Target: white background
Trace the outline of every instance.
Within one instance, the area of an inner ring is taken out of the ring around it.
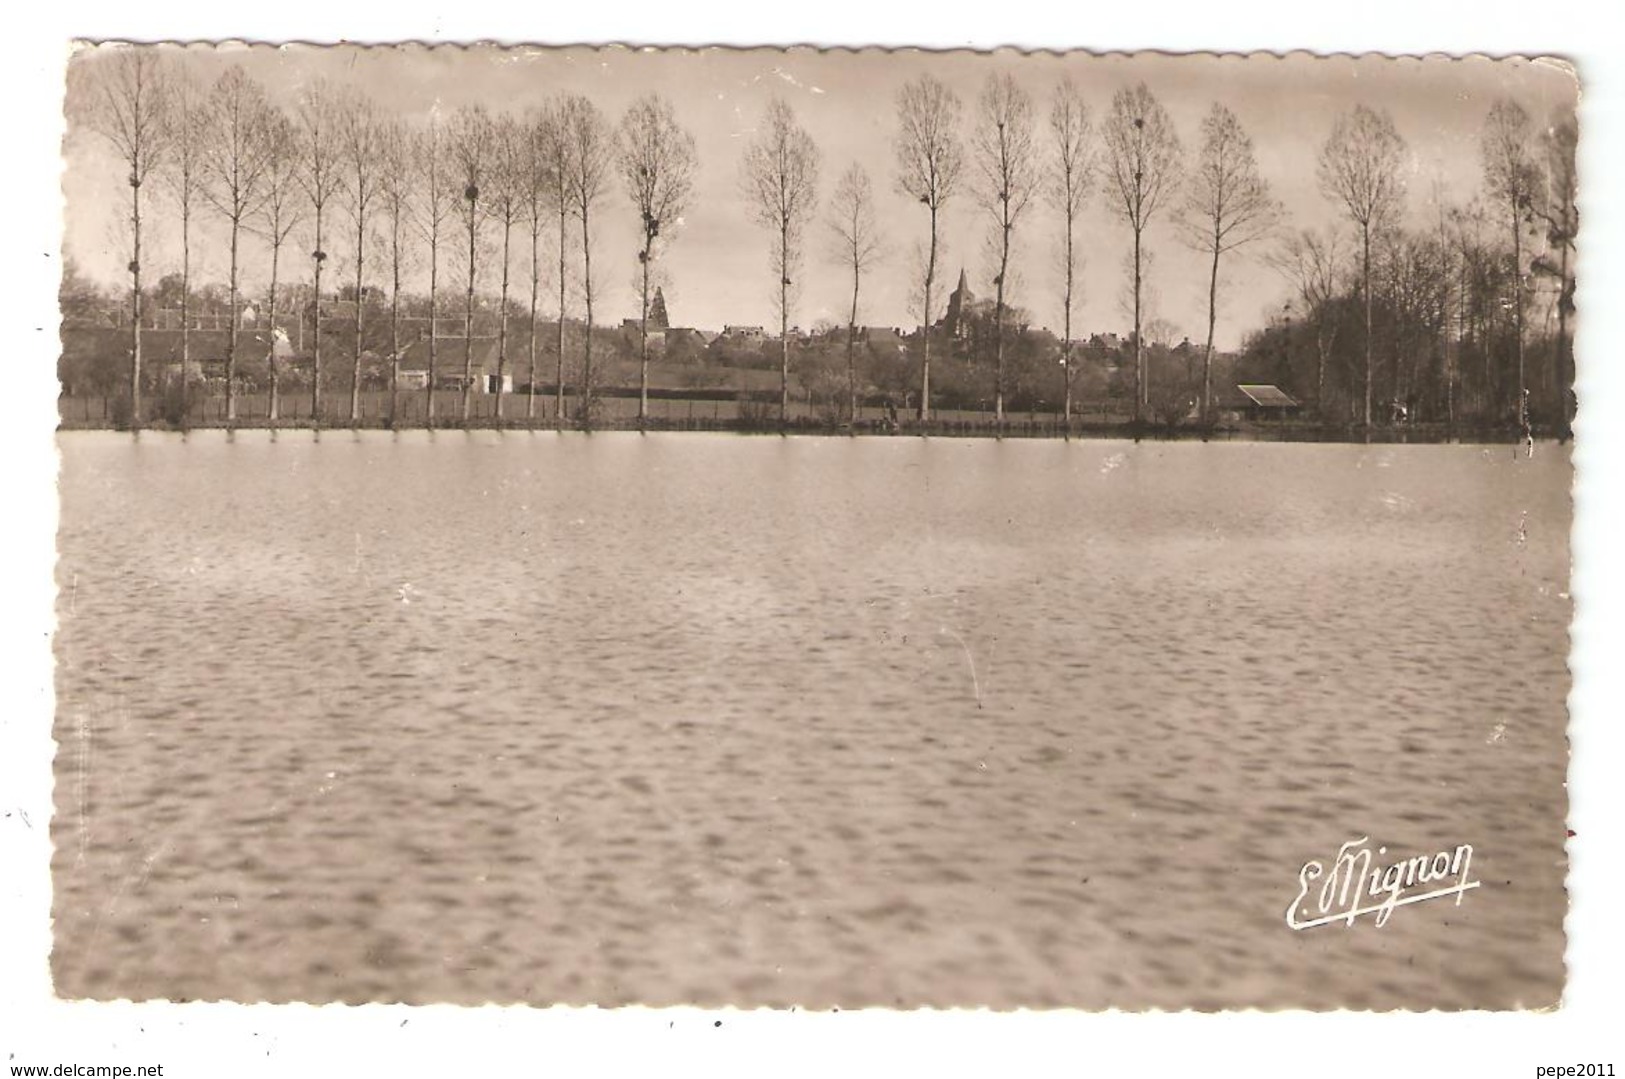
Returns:
[[[7,14],[13,37],[4,62],[3,166],[4,349],[0,365],[0,893],[0,1064],[165,1064],[165,1076],[681,1074],[1004,1074],[1398,1076],[1432,1074],[1533,1077],[1537,1064],[1610,1063],[1625,1074],[1625,1041],[1617,1022],[1619,845],[1622,675],[1621,473],[1625,396],[1621,209],[1625,164],[1617,7],[1602,2],[1426,4],[1413,0],[1223,4],[990,3],[972,13],[951,5],[830,2],[547,4],[290,2],[145,5],[21,1]],[[53,1001],[49,987],[50,639],[54,598],[56,285],[58,280],[60,92],[68,39],[74,36],[278,39],[892,45],[1423,52],[1558,53],[1577,59],[1583,83],[1578,431],[1572,794],[1570,980],[1563,1009],[1535,1015],[1142,1015],[922,1013],[738,1013],[294,1006],[71,1004]]]

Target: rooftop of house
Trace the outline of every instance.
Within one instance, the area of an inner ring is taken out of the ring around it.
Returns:
[[[1236,390],[1254,405],[1267,408],[1287,408],[1298,407],[1300,403],[1273,384],[1237,384]]]
[[[470,339],[459,337],[441,337],[436,341],[435,356],[437,370],[449,374],[459,370],[468,362],[476,372],[495,372],[498,365],[498,337],[476,337]],[[426,371],[428,366],[430,339],[425,336],[405,344],[401,351],[400,368],[404,371]],[[528,339],[517,342],[511,338],[507,343],[507,370],[511,372],[529,362]],[[468,343],[472,343],[472,354],[469,355]]]

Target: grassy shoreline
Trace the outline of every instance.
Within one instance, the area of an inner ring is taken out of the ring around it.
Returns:
[[[845,412],[792,397],[788,419],[780,421],[779,402],[744,393],[731,398],[649,393],[647,416],[640,419],[638,395],[621,387],[610,387],[593,397],[591,422],[579,420],[580,397],[569,393],[560,404],[555,393],[475,394],[465,403],[456,391],[440,391],[432,423],[423,391],[404,391],[392,400],[388,391],[364,390],[358,400],[360,419],[351,419],[349,393],[325,395],[318,418],[307,394],[282,395],[274,421],[269,396],[259,393],[238,396],[235,421],[227,422],[225,396],[211,394],[176,402],[159,394],[143,401],[141,430],[180,432],[206,430],[448,430],[710,432],[882,437],[1016,438],[1326,442],[1333,443],[1516,443],[1527,438],[1566,441],[1571,432],[1554,424],[1535,424],[1527,433],[1514,424],[1421,422],[1365,426],[1300,417],[1263,420],[1230,420],[1213,425],[1136,421],[1119,400],[1080,401],[1068,423],[1057,411],[1029,409],[1008,412],[1000,422],[990,410],[939,408],[924,422],[910,411],[875,400],[861,402],[856,423],[846,422]],[[63,396],[58,399],[59,430],[132,430],[128,396]]]
[[[638,432],[651,433],[692,432],[839,437],[904,437],[1186,441],[1236,441],[1350,443],[1468,443],[1513,444],[1526,438],[1516,429],[1425,424],[1367,429],[1309,423],[1236,424],[1207,427],[1074,420],[1069,426],[1057,419],[957,420],[839,423],[803,418],[788,421],[696,418],[607,419],[586,424],[572,420],[483,417],[479,418],[391,424],[386,419],[314,423],[308,418],[271,422],[259,417],[229,423],[219,420],[174,425],[158,421],[143,424],[138,430],[159,433],[185,433],[201,431],[389,431]],[[57,431],[136,431],[128,424],[63,421]],[[1571,435],[1537,426],[1530,431],[1535,440],[1563,442]]]

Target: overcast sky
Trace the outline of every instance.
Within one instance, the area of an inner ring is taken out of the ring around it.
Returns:
[[[1481,188],[1477,136],[1494,99],[1511,95],[1541,124],[1575,104],[1577,83],[1560,65],[1522,60],[1195,56],[776,50],[501,49],[493,47],[255,47],[189,49],[189,64],[208,82],[228,63],[241,63],[278,103],[291,105],[305,81],[320,75],[361,86],[386,110],[419,122],[435,105],[448,110],[473,102],[516,113],[562,91],[588,94],[612,121],[651,89],[667,96],[697,143],[698,166],[692,202],[662,261],[672,324],[705,328],[776,321],[766,234],[752,223],[740,196],[739,160],[772,96],[785,98],[822,151],[820,218],[809,235],[809,256],[792,322],[845,321],[850,283],[831,256],[823,211],[837,178],[854,160],[872,173],[888,256],[865,283],[863,323],[908,326],[913,253],[927,232],[925,209],[894,191],[896,93],[905,81],[930,71],[960,94],[967,134],[977,94],[989,74],[1009,72],[1036,98],[1039,146],[1048,153],[1047,113],[1053,89],[1064,75],[1078,86],[1099,124],[1116,90],[1143,80],[1170,111],[1190,160],[1199,145],[1199,122],[1215,99],[1232,108],[1255,141],[1261,168],[1295,227],[1321,226],[1338,218],[1315,182],[1316,153],[1338,115],[1360,102],[1389,112],[1410,150],[1408,214],[1414,223],[1432,217],[1439,184],[1451,201],[1466,201]],[[65,149],[66,254],[103,283],[126,285],[128,189],[103,139],[75,124],[72,78]],[[1098,182],[1077,232],[1085,262],[1077,332],[1128,330],[1124,280],[1131,234],[1110,211],[1109,194]],[[1169,206],[1149,229],[1151,313],[1199,340],[1206,320],[1206,260],[1180,242]],[[604,323],[635,315],[636,220],[617,180],[595,223],[595,268]],[[1048,206],[1035,200],[1016,234],[1014,297],[1041,324],[1059,327],[1058,219]],[[1289,291],[1256,246],[1231,255],[1222,273],[1218,344],[1225,349],[1282,307]],[[990,293],[986,216],[964,183],[943,216],[943,276],[950,288],[963,266],[976,293]],[[154,204],[146,211],[149,281],[179,267],[178,223],[172,203],[153,185]],[[194,274],[205,281],[225,279],[223,244],[194,239]],[[253,242],[246,255],[248,288],[262,283],[269,257]],[[283,273],[308,274],[308,259],[285,259]],[[344,273],[350,243],[328,240]],[[528,249],[514,264],[528,294]],[[79,54],[78,66],[98,62],[93,49]],[[308,253],[308,236],[288,250]]]

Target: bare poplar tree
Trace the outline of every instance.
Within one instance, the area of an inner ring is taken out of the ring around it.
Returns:
[[[427,127],[413,142],[413,184],[419,188],[418,197],[413,202],[417,211],[415,217],[428,248],[429,270],[429,330],[427,364],[426,423],[431,428],[435,422],[435,397],[437,377],[438,330],[439,258],[442,230],[458,195],[453,188],[454,169],[439,113],[431,112]]]
[[[1476,392],[1470,395],[1466,391],[1465,368],[1458,371],[1463,377],[1463,397],[1471,396],[1480,412],[1486,415],[1494,411],[1497,385],[1493,350],[1488,345],[1493,333],[1493,324],[1500,311],[1499,296],[1502,264],[1484,235],[1489,222],[1482,200],[1476,197],[1465,205],[1452,207],[1447,212],[1454,258],[1459,274],[1458,288],[1463,300],[1458,306],[1458,338],[1464,342],[1471,340],[1477,344],[1482,365]]]
[[[229,324],[226,351],[226,420],[229,425],[236,421],[236,352],[238,336],[238,288],[241,232],[245,221],[258,213],[264,197],[273,154],[270,107],[262,87],[246,75],[240,67],[231,66],[217,79],[210,93],[210,135],[203,160],[209,180],[204,189],[207,199],[228,222],[229,246],[228,301]]]
[[[1533,214],[1534,198],[1541,179],[1534,159],[1530,117],[1521,106],[1509,98],[1503,98],[1493,105],[1487,117],[1481,138],[1481,156],[1485,186],[1489,196],[1498,202],[1508,224],[1512,248],[1512,286],[1519,416],[1524,419],[1527,386],[1525,344],[1525,276],[1523,234],[1527,221]]]
[[[1064,222],[1061,259],[1064,278],[1063,309],[1064,421],[1069,427],[1072,419],[1075,370],[1072,326],[1076,299],[1079,259],[1075,242],[1076,224],[1090,192],[1094,163],[1090,110],[1071,81],[1063,78],[1055,93],[1050,115],[1050,128],[1053,142],[1048,189],[1049,201]]]
[[[257,229],[270,246],[271,259],[267,306],[271,329],[270,354],[268,358],[269,386],[268,419],[274,424],[279,418],[279,374],[275,358],[277,292],[281,249],[302,219],[302,206],[298,197],[298,151],[295,132],[287,116],[274,109],[268,117],[267,138],[269,155],[265,183],[265,196],[258,216]]]
[[[978,178],[976,195],[992,219],[991,246],[996,254],[994,329],[995,339],[995,422],[1003,424],[1005,387],[1005,342],[1004,325],[1015,229],[1039,185],[1039,168],[1035,142],[1033,105],[1030,96],[1008,74],[989,77],[980,96],[977,121],[972,139]]]
[[[595,285],[592,269],[592,213],[605,194],[615,156],[614,133],[594,104],[587,98],[578,95],[567,98],[562,106],[562,120],[568,152],[564,160],[568,170],[567,182],[571,211],[580,223],[583,264],[582,282],[585,317],[582,381],[581,420],[590,424],[592,413],[593,383],[592,358]]]
[[[498,345],[496,391],[494,413],[499,424],[503,416],[504,389],[507,367],[507,334],[511,265],[511,243],[514,226],[521,221],[525,212],[529,140],[523,127],[511,116],[501,115],[492,122],[492,165],[485,195],[486,213],[501,231],[501,276],[498,318]]]
[[[933,312],[933,292],[939,254],[939,217],[944,206],[956,191],[964,160],[958,134],[961,106],[958,97],[947,86],[928,74],[905,85],[898,96],[898,130],[895,140],[898,191],[926,207],[929,215],[929,237],[923,278],[921,327],[922,349],[921,395],[918,414],[921,422],[930,416],[930,340]]]
[[[388,120],[379,129],[378,162],[381,183],[380,195],[388,229],[391,278],[390,309],[390,363],[388,424],[393,428],[397,422],[400,359],[402,348],[400,333],[400,306],[402,273],[407,249],[406,236],[412,213],[413,179],[411,169],[412,150],[406,129],[398,120]]]
[[[572,205],[573,147],[570,137],[565,102],[554,102],[546,106],[538,120],[536,132],[544,174],[546,202],[557,217],[557,260],[558,314],[556,334],[555,424],[562,424],[565,412],[565,358],[566,350],[568,223]]]
[[[1186,243],[1210,257],[1207,333],[1203,356],[1201,414],[1202,423],[1211,423],[1212,409],[1211,369],[1216,323],[1220,259],[1223,255],[1268,236],[1281,222],[1282,209],[1260,172],[1252,141],[1232,111],[1215,101],[1201,125],[1202,143],[1194,171],[1187,187],[1183,219]]]
[[[1457,394],[1459,355],[1454,353],[1452,337],[1449,331],[1453,291],[1455,295],[1455,310],[1459,313],[1467,298],[1460,288],[1460,259],[1451,234],[1449,209],[1445,197],[1446,185],[1442,177],[1435,177],[1432,186],[1435,220],[1433,247],[1438,259],[1438,301],[1437,324],[1439,354],[1445,388],[1447,422],[1454,428],[1457,416]]]
[[[333,90],[329,84],[318,79],[307,86],[301,96],[298,108],[298,134],[301,163],[299,181],[311,206],[313,224],[312,377],[312,424],[319,428],[322,423],[321,313],[322,293],[321,287],[322,269],[327,257],[323,242],[324,212],[337,194],[342,179]]]
[[[1557,313],[1558,331],[1553,369],[1554,392],[1564,397],[1572,377],[1568,353],[1569,321],[1574,309],[1575,280],[1570,268],[1579,228],[1576,154],[1578,135],[1576,119],[1570,114],[1558,118],[1542,133],[1541,144],[1544,166],[1535,207],[1546,226],[1548,246],[1556,249],[1557,265],[1552,267],[1548,258],[1542,261],[1548,273],[1554,270],[1558,282]],[[1566,398],[1563,402],[1563,420],[1568,421],[1570,404]]]
[[[1150,402],[1143,334],[1144,300],[1144,235],[1152,219],[1180,185],[1181,145],[1169,114],[1144,83],[1117,91],[1102,132],[1106,150],[1108,187],[1114,212],[1128,225],[1133,235],[1132,268],[1133,339],[1135,362],[1135,395],[1134,418],[1138,424]]]
[[[1396,220],[1406,192],[1402,168],[1407,149],[1388,115],[1359,104],[1351,112],[1338,118],[1328,139],[1320,151],[1317,174],[1321,190],[1328,199],[1340,203],[1359,232],[1361,245],[1361,287],[1365,312],[1363,425],[1369,430],[1372,422],[1373,348],[1372,242],[1374,235]]]
[[[382,188],[381,147],[381,123],[374,101],[352,88],[339,97],[336,113],[336,131],[342,158],[344,204],[355,229],[355,290],[353,361],[350,394],[350,423],[357,426],[361,419],[360,389],[361,385],[365,297],[364,276],[368,221]]]
[[[533,111],[526,114],[521,135],[525,143],[524,174],[524,217],[529,228],[531,241],[530,272],[531,285],[529,311],[528,355],[529,373],[527,383],[526,418],[528,422],[534,419],[536,397],[539,296],[542,277],[540,239],[548,212],[547,197],[550,179],[550,164],[543,136],[544,113]]]
[[[652,265],[657,256],[657,242],[682,214],[691,192],[695,162],[695,139],[678,124],[669,101],[652,93],[640,99],[627,112],[621,121],[620,168],[628,195],[640,218],[642,244],[639,250],[640,311],[639,334],[640,375],[639,422],[647,420],[648,411],[648,322]]]
[[[132,254],[127,266],[131,276],[131,428],[139,428],[143,414],[141,398],[141,325],[142,321],[141,262],[142,217],[141,188],[169,150],[172,129],[168,119],[170,72],[154,49],[124,47],[91,69],[94,85],[89,95],[87,123],[111,144],[125,169],[131,197]]]
[[[455,174],[462,186],[458,209],[468,235],[468,258],[464,318],[464,367],[461,406],[461,420],[466,427],[471,417],[473,330],[473,318],[478,256],[479,228],[483,215],[479,202],[492,165],[493,128],[490,118],[483,106],[476,104],[461,108],[455,116],[450,138],[450,148]]]
[[[820,153],[809,134],[800,125],[788,103],[774,97],[755,140],[748,146],[742,162],[742,184],[754,221],[771,232],[769,265],[777,277],[777,302],[780,318],[781,381],[780,427],[788,422],[789,384],[789,318],[792,290],[801,261],[804,229],[816,206]]]
[[[846,353],[849,422],[855,425],[858,419],[857,383],[855,358],[860,291],[863,275],[882,255],[882,240],[876,216],[871,180],[866,170],[855,161],[840,177],[832,198],[830,223],[835,237],[835,255],[852,273],[852,295],[847,330]]]
[[[1282,239],[1278,250],[1271,254],[1269,261],[1292,285],[1304,308],[1305,319],[1313,325],[1317,348],[1316,383],[1316,408],[1324,407],[1326,370],[1338,330],[1335,305],[1341,291],[1344,269],[1343,237],[1334,227],[1321,230],[1304,229]]]
[[[180,307],[182,378],[190,364],[190,283],[192,218],[205,184],[204,153],[209,130],[207,100],[189,71],[181,67],[173,73],[171,105],[168,115],[171,152],[163,176],[180,212],[182,257]]]

